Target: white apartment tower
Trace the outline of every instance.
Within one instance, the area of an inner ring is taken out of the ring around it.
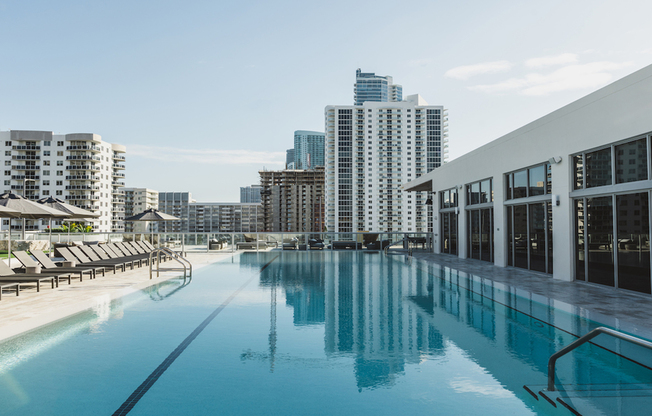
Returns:
[[[158,191],[146,188],[121,188],[124,194],[125,207],[124,217],[127,218],[141,213],[150,208],[158,209]],[[133,232],[142,233],[150,231],[149,225],[150,227],[149,221],[127,221],[125,224],[125,232]]]
[[[329,231],[340,232],[370,231],[377,232],[428,232],[433,227],[428,217],[427,193],[404,193],[400,191],[401,185],[417,178],[446,162],[447,156],[447,119],[443,106],[430,106],[418,95],[410,95],[405,101],[393,102],[365,102],[361,105],[347,106],[327,106],[325,110],[326,140],[326,170],[327,226]]]
[[[66,202],[100,214],[99,218],[92,220],[94,232],[124,231],[124,193],[120,189],[124,184],[124,166],[126,148],[121,145],[104,142],[99,135],[87,133],[58,135],[48,131],[30,131],[12,130],[0,132],[0,145],[3,145],[4,169],[2,179],[4,185],[3,192],[9,191],[33,200],[49,196],[60,198]],[[36,230],[46,228],[45,224],[37,220],[28,222],[27,229]],[[9,222],[3,219],[3,229],[7,229]],[[17,221],[11,228],[17,229],[21,228]]]

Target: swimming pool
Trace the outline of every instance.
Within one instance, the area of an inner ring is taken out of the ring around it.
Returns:
[[[0,414],[25,415],[127,414],[132,415],[203,414],[238,415],[394,415],[398,414],[489,415],[572,414],[565,408],[536,400],[523,386],[541,390],[546,382],[548,356],[596,324],[489,281],[431,264],[406,261],[403,257],[361,252],[273,252],[244,253],[197,271],[192,280],[171,280],[96,308],[0,345]],[[596,414],[625,414],[646,404],[650,369],[591,344],[558,361],[558,385],[577,386],[571,401]]]

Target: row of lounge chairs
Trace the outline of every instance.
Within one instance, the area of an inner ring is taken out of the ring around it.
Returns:
[[[114,274],[120,271],[124,272],[127,268],[141,267],[149,265],[150,252],[155,249],[149,242],[141,241],[79,246],[80,247],[58,248],[59,253],[73,267],[64,267],[56,264],[42,251],[32,250],[30,255],[24,251],[18,251],[13,253],[17,260],[24,266],[23,273],[16,273],[4,262],[0,260],[0,300],[3,290],[14,291],[18,297],[20,290],[28,286],[36,286],[37,292],[40,292],[41,284],[49,283],[52,288],[58,287],[61,280],[68,281],[69,285],[74,277],[81,281],[85,278],[95,279],[100,272],[103,277],[107,270],[113,270]],[[40,273],[27,273],[26,270],[40,266]],[[165,261],[168,256],[160,258]],[[158,261],[154,257],[152,261]]]

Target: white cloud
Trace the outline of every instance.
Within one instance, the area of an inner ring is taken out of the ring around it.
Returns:
[[[129,155],[166,162],[198,163],[204,164],[241,165],[249,164],[254,165],[285,165],[286,152],[270,152],[243,150],[194,149],[136,145],[129,145]]]
[[[493,94],[515,91],[522,95],[537,96],[547,95],[551,93],[572,90],[597,88],[604,85],[613,79],[611,72],[631,66],[631,62],[618,63],[605,61],[584,64],[568,65],[558,69],[548,74],[530,73],[521,78],[512,78],[505,81],[493,84],[478,85],[469,87],[470,90]]]
[[[408,66],[413,67],[423,67],[427,66],[435,60],[431,59],[413,59],[408,62]]]
[[[560,55],[539,57],[530,59],[525,62],[525,66],[529,68],[540,68],[550,66],[572,64],[578,62],[578,55],[571,53],[565,53]]]
[[[445,73],[446,77],[465,80],[473,76],[489,73],[494,73],[507,71],[512,68],[513,65],[508,61],[495,61],[493,62],[488,62],[471,65],[455,67],[449,70]]]

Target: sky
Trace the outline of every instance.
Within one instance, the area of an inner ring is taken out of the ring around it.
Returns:
[[[259,183],[259,171],[282,169],[296,129],[324,131],[324,108],[328,105],[352,105],[356,69],[390,76],[403,87],[404,96],[419,93],[430,105],[443,105],[449,112],[449,156],[451,160],[652,63],[651,2],[586,0],[534,2],[514,1],[325,1],[123,1],[13,1],[0,0],[0,130],[48,130],[57,133],[97,133],[106,141],[127,146],[126,186],[168,191],[190,191],[199,202],[239,202],[239,187]]]

